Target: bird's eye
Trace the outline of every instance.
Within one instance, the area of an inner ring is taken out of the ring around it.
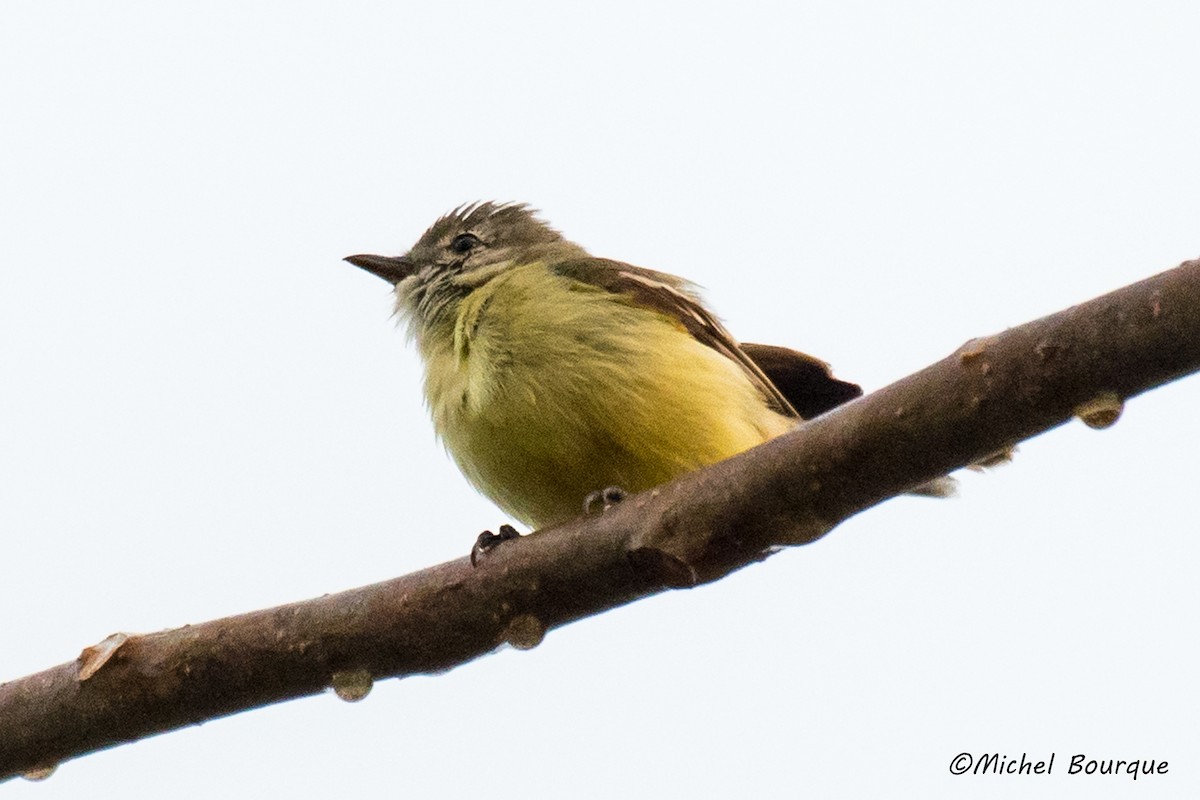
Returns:
[[[473,234],[469,233],[463,233],[455,237],[449,245],[449,249],[457,254],[466,254],[478,246],[482,244],[481,240]]]

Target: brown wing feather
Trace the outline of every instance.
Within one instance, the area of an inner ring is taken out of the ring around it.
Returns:
[[[747,356],[752,359],[804,419],[809,419],[862,395],[862,388],[856,384],[839,380],[833,377],[828,364],[807,354],[778,346],[743,343],[739,346]]]
[[[700,302],[690,283],[675,276],[606,259],[582,258],[556,264],[552,268],[560,274],[629,298],[633,302],[675,319],[697,340],[721,353],[739,365],[773,409],[788,416],[797,416],[808,419],[862,393],[858,386],[833,379],[825,363],[800,353],[783,348],[760,345],[740,345],[711,313]]]

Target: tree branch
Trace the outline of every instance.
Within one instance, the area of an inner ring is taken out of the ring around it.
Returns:
[[[534,647],[547,630],[670,588],[712,581],[771,554],[780,546],[812,542],[855,513],[963,465],[971,464],[1078,416],[1099,428],[1114,421],[1125,399],[1200,369],[1200,261],[1189,261],[1173,270],[998,335],[969,342],[944,360],[747,453],[628,499],[601,516],[586,517],[500,546],[473,569],[466,558],[352,591],[159,633],[112,636],[71,662],[0,686],[0,779],[35,772],[79,755],[254,707],[319,692],[332,684],[348,699],[359,695],[376,679],[448,670],[508,642],[519,647]]]

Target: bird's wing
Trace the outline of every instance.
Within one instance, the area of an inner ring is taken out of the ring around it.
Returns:
[[[625,297],[630,301],[675,320],[698,341],[724,355],[739,366],[775,411],[788,416],[808,418],[861,393],[859,387],[833,379],[826,364],[803,354],[783,348],[758,345],[740,345],[710,311],[703,307],[692,284],[675,276],[606,259],[588,257],[557,263],[552,268],[559,274]],[[803,409],[819,408],[815,413],[805,413]],[[766,365],[759,361],[761,353]]]
[[[789,401],[803,419],[810,419],[862,395],[861,387],[853,383],[842,381],[832,376],[830,366],[825,362],[801,352],[778,346],[742,343],[740,348],[760,369]]]

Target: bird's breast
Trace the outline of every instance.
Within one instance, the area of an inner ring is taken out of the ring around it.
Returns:
[[[437,431],[461,469],[477,487],[519,520],[538,526],[577,514],[586,493],[612,484],[636,492],[749,448],[791,427],[794,422],[773,412],[737,364],[691,337],[672,320],[601,290],[577,286],[545,271],[499,276],[464,299],[451,331],[422,345],[426,363],[426,395]]]

